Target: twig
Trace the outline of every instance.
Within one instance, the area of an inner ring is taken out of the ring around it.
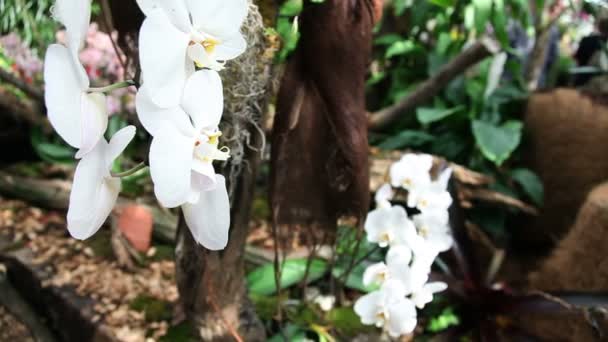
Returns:
[[[0,80],[10,84],[23,91],[27,95],[38,102],[43,103],[44,101],[44,97],[43,92],[39,89],[21,80],[12,74],[1,68],[0,69]]]
[[[499,51],[497,43],[487,38],[483,38],[466,49],[448,63],[443,66],[436,74],[416,88],[416,90],[404,99],[396,104],[372,114],[369,119],[369,126],[371,130],[378,130],[384,128],[393,123],[402,115],[412,110],[430,100],[444,88],[451,81],[472,66],[480,62],[486,58]]]
[[[0,107],[3,107],[7,109],[1,112],[5,115],[12,116],[24,121],[33,126],[41,126],[46,131],[50,126],[46,118],[42,115],[33,101],[19,99],[16,95],[5,89],[0,89]]]
[[[538,209],[520,200],[498,192],[487,189],[462,189],[462,193],[466,199],[478,200],[489,203],[500,204],[509,207],[516,208],[529,215],[535,216],[539,215]]]
[[[114,50],[121,65],[123,69],[123,77],[127,78],[126,75],[128,74],[126,61],[122,59],[124,55],[122,54],[113,37],[112,36],[114,29],[112,13],[110,8],[108,0],[100,0],[103,20],[112,45]]]

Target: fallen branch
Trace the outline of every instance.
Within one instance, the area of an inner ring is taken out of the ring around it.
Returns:
[[[507,207],[514,208],[518,209],[527,214],[535,216],[539,215],[538,209],[518,199],[509,196],[502,193],[487,189],[460,189],[461,192],[465,199],[470,200],[477,200],[488,203],[502,205]]]
[[[58,180],[42,180],[17,176],[12,175],[4,171],[0,171],[0,195],[23,200],[44,208],[63,210],[67,209],[69,201],[70,183]]]
[[[415,91],[401,101],[389,107],[374,113],[369,117],[369,128],[372,130],[378,130],[384,128],[393,123],[402,115],[429,101],[454,79],[465,71],[470,67],[480,62],[500,50],[498,44],[494,41],[488,38],[482,38],[463,51],[448,63],[443,66],[436,74],[417,87]]]
[[[46,341],[51,342],[56,340],[51,332],[43,323],[39,316],[34,311],[30,305],[22,298],[13,286],[8,281],[6,274],[0,269],[0,304],[8,309],[8,311],[18,318],[21,322],[25,324],[29,332],[32,334],[36,341]]]
[[[43,103],[44,101],[44,97],[43,92],[39,89],[21,80],[12,74],[1,68],[0,69],[0,80],[12,85],[21,90],[27,95],[38,102]]]
[[[0,195],[25,201],[42,208],[60,210],[67,210],[69,205],[69,198],[71,189],[71,185],[68,181],[36,179],[27,177],[15,176],[4,171],[0,171]],[[163,242],[170,243],[174,243],[177,227],[177,217],[157,207],[143,204],[137,204],[147,208],[152,214],[154,218],[154,223],[153,234],[156,239]],[[133,203],[129,199],[119,198],[118,203],[119,206],[129,203]]]
[[[47,130],[50,126],[48,122],[40,112],[39,108],[33,103],[31,101],[23,100],[11,92],[4,89],[0,89],[0,107],[6,110],[0,110],[0,114],[11,116],[12,120],[22,120],[33,126],[40,126]]]

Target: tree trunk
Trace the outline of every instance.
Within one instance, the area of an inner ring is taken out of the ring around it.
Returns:
[[[204,341],[262,341],[266,339],[264,329],[246,296],[244,265],[245,248],[251,204],[253,199],[256,174],[259,167],[265,138],[260,128],[270,89],[272,54],[267,51],[262,20],[256,5],[251,5],[249,15],[243,27],[243,32],[248,43],[248,49],[238,60],[229,62],[221,75],[224,81],[225,111],[222,130],[227,138],[223,141],[232,149],[232,159],[224,168],[224,173],[229,181],[229,191],[231,199],[231,226],[229,243],[225,250],[218,252],[208,251],[195,242],[183,219],[181,219],[178,231],[176,253],[176,273],[181,303],[187,318],[192,324],[197,335]]]

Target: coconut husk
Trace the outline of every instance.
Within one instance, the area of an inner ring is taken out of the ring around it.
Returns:
[[[608,179],[608,160],[605,149],[608,144],[608,107],[602,105],[588,96],[572,89],[559,89],[549,92],[532,95],[528,101],[525,119],[524,164],[537,173],[544,183],[545,201],[538,217],[526,217],[519,222],[512,224],[514,228],[515,245],[524,250],[547,251],[559,241],[574,223],[579,209],[592,188]]]
[[[374,22],[374,8],[371,0],[328,0],[320,4],[306,2],[300,18],[301,38],[297,49],[287,65],[278,96],[277,109],[272,136],[271,191],[271,201],[274,223],[280,225],[292,225],[315,226],[326,232],[334,232],[339,217],[350,216],[360,219],[366,216],[369,206],[369,186],[367,119],[365,108],[365,76],[371,52],[372,29]]]

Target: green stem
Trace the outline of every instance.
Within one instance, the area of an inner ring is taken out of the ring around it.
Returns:
[[[116,83],[105,87],[95,88],[89,88],[88,91],[90,93],[105,93],[110,92],[117,89],[124,88],[132,86],[136,86],[136,82],[132,80],[128,80],[122,82]]]
[[[126,171],[117,173],[113,172],[111,172],[111,176],[117,178],[122,178],[130,176],[143,169],[148,166],[143,162],[142,162],[137,165],[131,169]]]

